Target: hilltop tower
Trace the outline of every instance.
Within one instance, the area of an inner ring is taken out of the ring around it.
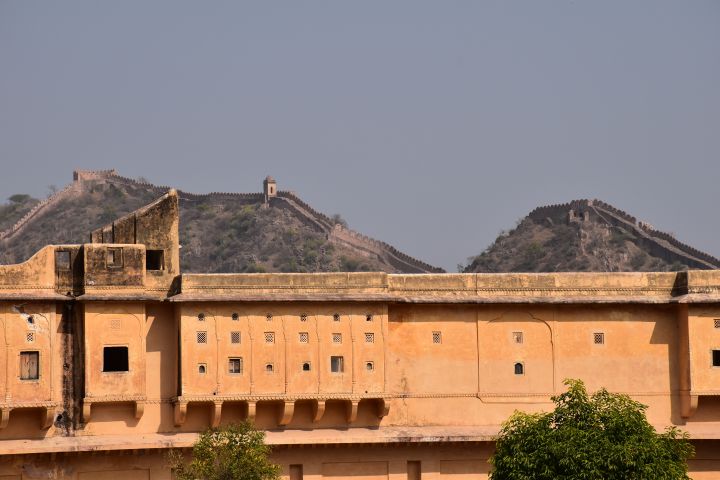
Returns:
[[[277,194],[277,185],[275,180],[271,176],[267,176],[264,180],[263,184],[264,200],[265,204],[268,204],[271,197],[275,197]]]

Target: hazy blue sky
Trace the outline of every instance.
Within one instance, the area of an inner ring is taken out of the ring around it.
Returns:
[[[274,175],[281,189],[293,190],[322,212],[342,214],[354,228],[446,269],[483,250],[499,233],[536,206],[579,198],[601,198],[712,254],[720,256],[720,2],[712,1],[394,1],[183,2],[179,1],[0,1],[0,200],[20,191],[44,197],[48,185],[69,183],[73,168],[115,168],[122,174],[193,191],[260,191],[263,176]]]

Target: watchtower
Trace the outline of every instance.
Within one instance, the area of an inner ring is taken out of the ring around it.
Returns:
[[[263,182],[264,200],[265,204],[269,203],[269,198],[277,196],[277,185],[275,180],[271,176],[267,176]]]

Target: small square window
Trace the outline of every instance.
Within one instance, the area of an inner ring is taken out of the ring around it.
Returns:
[[[594,344],[600,345],[605,343],[605,340],[604,333],[600,332],[596,332],[593,334],[593,338]]]
[[[35,380],[39,379],[39,352],[34,351],[32,352],[20,352],[20,380]]]
[[[311,363],[309,362],[304,362],[302,365],[302,371],[310,371],[311,369]]]
[[[302,322],[306,322],[308,318],[307,314],[301,314],[300,317],[300,321]]]
[[[342,342],[342,334],[340,333],[333,333],[332,336],[332,342],[336,344],[341,344]]]
[[[228,373],[233,374],[243,374],[243,362],[242,358],[229,358],[228,363]]]
[[[71,265],[70,264],[71,259],[69,251],[55,251],[55,269],[59,271],[65,271],[70,270]]]
[[[308,332],[300,332],[299,335],[299,342],[302,343],[309,343],[309,336]]]
[[[344,358],[341,356],[331,356],[330,361],[331,372],[334,373],[343,373],[344,371]]]
[[[720,329],[720,319],[714,319],[714,328],[719,329]]]
[[[127,346],[109,346],[103,348],[103,372],[125,372],[129,371],[128,348]]]
[[[153,271],[159,271],[164,269],[164,250],[146,250],[146,270]]]
[[[368,343],[374,343],[374,333],[365,333],[365,342]]]
[[[365,365],[367,371],[374,371],[374,362],[368,361]]]
[[[268,321],[272,321],[273,317],[274,316],[270,313],[267,313],[266,316],[266,320]]]
[[[233,344],[240,344],[241,342],[241,333],[238,331],[232,331],[230,336],[232,345]]]
[[[239,314],[237,313],[232,313],[231,318],[234,321],[239,321]]]
[[[207,373],[207,368],[206,364],[202,363],[200,364],[198,364],[198,373],[202,375],[203,375]]]
[[[205,317],[206,318],[204,313],[199,313],[197,316],[198,321],[205,321]]]
[[[712,350],[712,366],[716,367],[720,367],[720,350]]]
[[[441,344],[442,342],[442,336],[441,332],[437,331],[433,331],[435,332],[432,332],[432,338],[433,344]]]
[[[30,315],[31,316],[28,316],[26,320],[28,324],[29,325],[33,325],[35,324],[35,320],[34,316]]]
[[[266,332],[264,333],[265,343],[266,343],[270,344],[275,343],[275,333],[273,332]]]
[[[106,266],[109,268],[121,268],[123,265],[123,248],[108,248],[106,254]]]
[[[517,375],[524,375],[524,366],[522,363],[518,362],[514,364],[514,374]]]
[[[200,344],[206,344],[207,342],[207,332],[205,331],[198,331],[196,334],[197,343]]]
[[[373,320],[373,315],[371,314],[366,314],[366,322],[372,322]]]
[[[265,365],[265,369],[266,373],[273,373],[274,371],[274,365],[271,363],[269,363]]]
[[[523,332],[517,331],[516,332],[512,332],[512,335],[513,343],[518,344],[522,344],[524,339],[523,338]]]
[[[34,332],[27,332],[26,335],[26,342],[29,343],[34,343],[35,337],[35,336]]]
[[[340,314],[336,313],[333,316],[333,321],[338,322],[340,321]]]

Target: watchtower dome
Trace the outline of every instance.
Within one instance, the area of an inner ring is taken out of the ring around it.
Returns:
[[[277,185],[275,180],[271,176],[267,176],[264,180],[263,184],[264,198],[265,203],[269,203],[269,198],[277,196]]]

